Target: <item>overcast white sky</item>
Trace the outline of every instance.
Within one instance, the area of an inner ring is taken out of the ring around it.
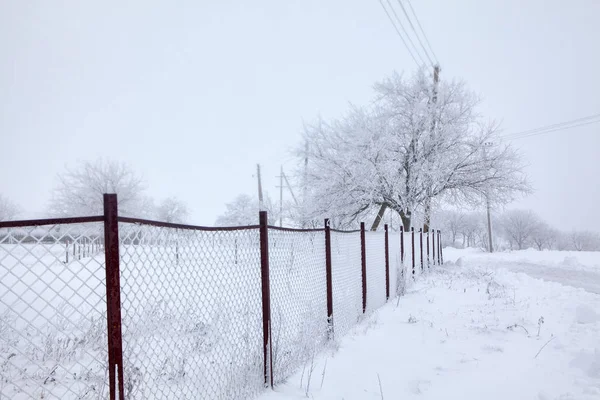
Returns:
[[[149,181],[149,194],[157,198],[174,195],[186,201],[193,210],[192,222],[209,226],[238,193],[255,193],[255,163],[262,163],[266,188],[273,198],[278,198],[277,179],[280,164],[290,160],[287,150],[298,141],[303,119],[310,120],[320,113],[326,118],[339,116],[350,101],[361,105],[370,99],[372,84],[394,70],[412,72],[416,67],[376,0],[231,1],[151,1],[101,2],[0,0],[0,192],[22,205],[26,217],[39,215],[46,205],[57,174],[76,161],[104,156],[128,162]],[[442,79],[461,78],[485,98],[484,111],[488,116],[502,120],[505,134],[600,113],[600,0],[551,1],[534,0],[458,1],[411,1],[443,68]],[[528,172],[537,192],[514,206],[531,208],[563,228],[600,229],[600,196],[599,173],[600,123],[515,141],[529,162]]]

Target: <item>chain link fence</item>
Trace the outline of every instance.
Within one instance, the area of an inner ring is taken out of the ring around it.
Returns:
[[[367,312],[370,313],[384,305],[387,301],[386,294],[386,271],[385,248],[385,236],[384,232],[366,232],[365,243],[367,267]]]
[[[313,231],[285,230],[272,227],[269,231],[269,256],[271,303],[273,370],[275,384],[282,382],[301,366],[322,349],[327,340],[327,312],[324,229]]]
[[[261,267],[258,229],[216,230],[182,229],[142,224],[120,223],[121,286],[125,398],[133,400],[141,399],[194,399],[198,398],[231,399],[250,398],[265,388],[262,368]]]
[[[99,399],[107,397],[106,300],[103,242],[103,227],[101,223],[70,223],[68,219],[49,224],[0,228],[0,399]]]
[[[422,237],[420,232],[396,233],[358,231],[341,231],[328,228],[304,230],[267,226],[266,215],[261,214],[261,225],[226,228],[208,228],[116,217],[116,197],[105,197],[105,216],[0,223],[0,399],[243,399],[256,397],[267,386],[280,383],[305,366],[334,339],[339,340],[367,315],[402,293],[414,278],[442,260],[439,231]]]
[[[331,230],[332,271],[333,301],[333,323],[335,338],[339,338],[346,334],[349,330],[359,322],[362,315],[362,286],[361,263],[361,240],[359,231],[351,232],[344,232]]]

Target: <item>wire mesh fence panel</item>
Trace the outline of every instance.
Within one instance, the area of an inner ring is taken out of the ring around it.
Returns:
[[[271,299],[272,340],[274,383],[280,383],[293,374],[295,370],[313,357],[321,350],[327,339],[327,302],[325,256],[325,231],[308,232],[286,231],[269,229],[269,256]]]
[[[335,337],[338,338],[346,334],[362,317],[362,288],[360,232],[346,233],[331,231],[332,268],[333,308],[333,324]]]
[[[380,307],[386,303],[386,277],[385,254],[385,236],[384,232],[366,232],[365,239],[366,260],[367,282],[367,312],[371,312]]]
[[[13,228],[0,228],[0,362],[0,399],[99,399],[108,397],[107,376],[106,295],[103,242],[103,224],[94,222],[82,224],[62,224]]]
[[[400,233],[389,233],[389,262],[390,284],[390,299],[404,293],[404,289],[406,285],[406,268],[405,263],[402,262],[401,257],[401,252]]]
[[[179,229],[136,224],[120,223],[121,287],[123,330],[124,381],[127,399],[239,399],[252,397],[263,389],[262,316],[259,231],[254,229],[212,231]]]

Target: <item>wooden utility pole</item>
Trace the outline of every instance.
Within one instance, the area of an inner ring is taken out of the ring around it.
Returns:
[[[431,195],[427,193],[427,197],[425,201],[424,212],[424,219],[423,232],[425,233],[429,232],[431,220]],[[440,67],[436,64],[433,71],[433,93],[431,102],[434,106],[437,102]],[[435,141],[435,133],[436,121],[434,113],[432,108],[431,113],[432,117],[431,128],[430,132],[432,141]]]
[[[299,204],[297,199],[289,182],[286,175],[285,174],[282,169],[281,173],[282,175],[282,176],[285,181],[286,185],[288,188],[296,206],[300,205]]]
[[[259,207],[259,211],[265,211],[264,208],[263,197],[261,179],[260,164],[257,164],[257,173],[258,187]]]

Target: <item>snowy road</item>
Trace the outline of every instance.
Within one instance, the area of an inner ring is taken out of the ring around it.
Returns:
[[[456,260],[462,258],[458,265],[450,263],[419,279],[398,302],[389,303],[339,341],[338,347],[319,355],[281,385],[263,395],[259,400],[292,399],[426,399],[495,400],[518,399],[547,400],[596,400],[600,398],[600,295],[592,293],[597,290],[596,262],[600,261],[600,253],[593,255],[589,263],[582,257],[576,260],[564,254],[501,254],[490,256],[456,250]]]
[[[591,293],[600,294],[600,273],[596,273],[591,271],[585,271],[575,270],[567,271],[563,268],[555,267],[545,267],[541,268],[540,265],[523,263],[516,264],[504,263],[498,266],[514,272],[521,272],[533,277],[549,281],[557,282],[561,284],[583,289]]]
[[[531,250],[497,254],[491,255],[473,250],[466,250],[446,249],[445,256],[448,261],[456,262],[460,259],[459,263],[466,262],[470,265],[476,265],[491,268],[504,268],[511,271],[524,273],[532,277],[583,289],[591,293],[600,294],[600,265],[596,264],[600,255],[595,260],[594,253],[585,252],[581,253],[573,252],[540,252]]]

